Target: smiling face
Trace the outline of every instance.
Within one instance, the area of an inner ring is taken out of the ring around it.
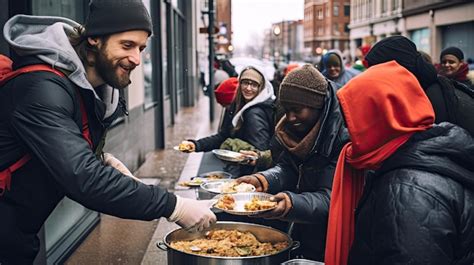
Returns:
[[[455,75],[461,66],[462,65],[462,61],[460,61],[456,56],[449,54],[447,54],[443,56],[441,60],[441,69],[444,74],[449,77]]]
[[[240,81],[240,87],[242,95],[245,100],[245,102],[249,102],[250,101],[258,95],[260,85],[256,82],[248,79],[244,79]]]
[[[145,49],[148,36],[148,32],[139,30],[135,31],[129,31],[110,35],[103,44],[100,39],[96,39],[99,50],[95,62],[95,68],[98,75],[104,82],[113,87],[118,88],[124,88],[131,83],[130,78],[131,71],[140,64],[140,53]]]
[[[307,135],[321,117],[322,110],[308,107],[302,105],[290,103],[285,103],[283,107],[285,111],[287,121],[286,124],[286,128],[292,132],[292,133],[301,138]]]

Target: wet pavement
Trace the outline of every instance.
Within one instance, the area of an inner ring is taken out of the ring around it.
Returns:
[[[65,263],[70,265],[75,264],[166,264],[166,252],[158,249],[154,243],[161,241],[166,233],[178,227],[177,225],[167,222],[164,218],[148,222],[122,219],[102,214],[101,221]],[[147,183],[160,186],[166,188],[170,191],[185,197],[192,197],[194,190],[177,189],[175,192],[175,187],[180,176],[191,176],[197,173],[202,153],[189,154],[181,153],[171,149],[184,139],[191,138],[199,138],[211,134],[217,130],[219,119],[220,107],[216,108],[215,122],[209,123],[208,97],[202,97],[195,107],[183,108],[176,117],[174,126],[166,128],[166,149],[152,152],[147,155],[145,163],[134,174]]]

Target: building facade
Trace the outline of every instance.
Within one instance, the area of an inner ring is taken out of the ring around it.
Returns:
[[[305,0],[304,13],[304,44],[306,48],[308,48],[313,56],[320,56],[325,50],[334,49],[339,49],[344,53],[348,53],[349,47],[349,29],[348,27],[350,19],[350,5],[349,1],[341,0]]]
[[[208,60],[208,52],[206,44],[198,30],[202,23],[201,15],[207,1],[175,0],[143,0],[150,12],[153,22],[153,34],[142,55],[141,65],[132,72],[132,84],[121,92],[127,103],[129,115],[119,118],[108,132],[105,151],[112,153],[127,165],[133,173],[145,159],[146,154],[156,149],[164,148],[167,140],[165,128],[174,124],[176,115],[182,107],[193,106],[201,93],[201,84],[199,80],[201,66],[198,62]],[[38,256],[36,264],[61,264],[100,219],[100,215],[68,199],[64,199],[46,221],[40,236],[43,248]],[[88,10],[89,0],[1,0],[0,23],[2,27],[8,19],[17,14],[24,14],[67,17],[80,23],[84,23]],[[0,39],[0,53],[9,55],[9,48],[2,35]]]
[[[431,55],[435,63],[439,63],[439,56],[443,48],[451,46],[455,46],[463,50],[466,59],[470,58],[474,60],[474,2],[469,0],[453,1],[432,0],[416,1],[410,1],[404,0],[402,13],[405,25],[403,34],[411,39],[417,45],[418,49],[422,50]]]
[[[216,36],[216,53],[221,54],[229,57],[233,50],[232,41],[232,7],[231,9],[232,4],[232,0],[216,0],[216,27],[218,28],[218,32]]]
[[[451,1],[435,0],[422,0],[418,1],[400,0],[351,0],[350,41],[351,55],[355,56],[357,48],[364,44],[372,44],[386,37],[394,35],[403,35],[411,39],[417,46],[421,50],[432,56],[434,63],[439,62],[439,55],[442,49],[451,46],[457,46],[463,50],[466,58],[474,58],[474,13],[474,2],[469,0],[455,0]]]
[[[298,20],[296,21],[284,21],[273,23],[271,28],[264,31],[263,45],[262,50],[262,57],[268,59],[274,59],[277,63],[281,62],[300,61],[304,59],[305,55],[303,36],[303,20]]]

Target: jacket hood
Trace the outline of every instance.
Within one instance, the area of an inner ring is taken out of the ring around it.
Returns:
[[[329,78],[329,75],[327,69],[327,62],[326,62],[329,55],[334,54],[340,59],[341,63],[341,70],[339,76],[333,80],[332,81],[336,83],[340,86],[342,86],[355,76],[361,72],[357,70],[352,68],[346,68],[345,65],[341,51],[334,49],[335,50],[330,50],[324,55],[323,59],[324,69],[322,73],[325,77]]]
[[[276,97],[275,96],[273,87],[268,79],[263,75],[263,71],[259,70],[257,67],[249,66],[244,69],[241,73],[241,75],[247,69],[251,68],[255,70],[260,73],[264,80],[264,87],[257,96],[243,106],[242,109],[237,112],[234,116],[232,120],[232,124],[235,128],[240,118],[242,118],[242,114],[249,108],[258,104],[265,103],[263,102],[269,101],[273,102],[274,101]],[[240,81],[240,75],[239,77],[239,83]]]
[[[71,82],[83,89],[92,91],[97,99],[102,99],[106,106],[106,110],[104,118],[109,117],[114,112],[118,105],[118,101],[119,94],[117,90],[109,86],[101,89],[103,95],[98,95],[87,79],[85,69],[80,59],[68,39],[68,35],[74,32],[74,27],[81,25],[72,20],[60,17],[18,15],[16,15],[7,21],[3,30],[3,34],[5,39],[16,53],[22,57],[35,57],[54,68],[65,70]]]
[[[434,125],[432,129],[422,132],[414,134],[408,142],[403,146],[391,157],[384,162],[379,172],[383,173],[400,168],[412,168],[435,173],[448,177],[474,190],[474,140],[467,131],[450,123],[445,122],[438,125]]]

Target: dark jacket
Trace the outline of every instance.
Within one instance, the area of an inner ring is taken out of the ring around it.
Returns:
[[[238,138],[247,142],[259,150],[268,150],[269,148],[271,138],[274,133],[274,121],[273,114],[274,110],[273,99],[269,99],[249,108],[243,113],[243,125],[239,130],[235,131],[233,130],[232,119],[235,113],[234,106],[229,107],[225,112],[221,129],[217,134],[194,141],[196,145],[196,152],[209,151],[215,149],[219,149],[220,145],[228,138]]]
[[[367,177],[364,192],[355,215],[355,236],[350,253],[348,264],[382,264],[386,265],[395,264],[466,264],[473,265],[474,258],[474,140],[466,131],[450,123],[442,123],[429,130],[416,134],[392,156],[384,162],[380,169]]]
[[[6,168],[27,152],[33,157],[26,165],[12,175],[11,190],[6,192],[0,199],[0,263],[25,264],[32,263],[39,248],[39,242],[36,235],[46,219],[61,199],[67,196],[90,209],[125,218],[149,220],[172,214],[176,201],[175,196],[160,188],[139,183],[110,167],[103,166],[82,136],[81,131],[82,125],[77,88],[67,79],[48,72],[36,72],[21,75],[10,81],[0,88],[0,171]],[[120,108],[106,120],[99,119],[105,115],[104,103],[95,97],[92,91],[81,90],[87,110],[90,131],[95,149],[101,140],[105,130],[120,112]],[[18,66],[31,63],[41,63],[37,61],[24,59]]]
[[[455,124],[467,130],[470,134],[474,136],[474,91],[468,86],[451,79],[439,75],[435,82],[431,83],[425,90],[425,92],[432,104],[435,114],[435,123],[448,122]]]
[[[274,193],[285,191],[289,194],[293,205],[286,219],[296,222],[292,234],[293,239],[301,241],[301,246],[295,253],[301,254],[306,258],[317,260],[323,260],[325,244],[330,197],[332,186],[333,177],[339,154],[343,146],[348,140],[347,131],[343,125],[343,119],[335,93],[334,83],[331,82],[329,97],[326,97],[322,125],[309,157],[302,161],[285,150],[281,156],[276,166],[265,171],[261,172],[269,183],[269,192]]]

